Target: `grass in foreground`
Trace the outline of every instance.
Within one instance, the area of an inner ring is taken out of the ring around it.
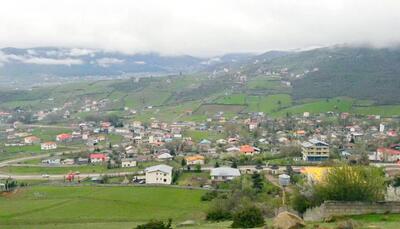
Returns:
[[[71,187],[37,186],[21,190],[13,194],[6,197],[0,196],[0,228],[28,228],[28,224],[35,228],[90,228],[89,224],[95,223],[100,225],[99,228],[114,228],[109,226],[115,223],[133,222],[124,226],[115,228],[132,228],[135,224],[147,221],[151,219],[166,219],[171,218],[176,222],[178,222],[190,219],[198,220],[203,218],[204,210],[207,205],[201,202],[200,198],[204,191],[196,190],[188,190],[162,187]],[[48,225],[48,227],[42,226],[42,224]],[[102,223],[107,226],[101,227]]]

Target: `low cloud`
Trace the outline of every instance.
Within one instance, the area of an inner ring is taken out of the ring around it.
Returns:
[[[61,59],[43,58],[37,57],[33,57],[31,58],[27,58],[22,61],[23,63],[32,64],[51,65],[65,65],[69,66],[74,65],[79,65],[83,64],[83,61],[79,59],[75,59],[69,58]]]
[[[104,67],[108,67],[112,65],[119,64],[125,63],[124,62],[125,60],[114,58],[99,58],[101,59],[96,59],[96,62],[99,66]]]
[[[95,50],[116,51],[127,53],[155,52],[168,55],[187,54],[206,57],[232,52],[264,52],[270,50],[291,50],[301,48],[339,44],[370,44],[377,47],[396,45],[400,40],[400,15],[400,1],[396,0],[246,0],[126,0],[98,0],[93,5],[93,1],[71,0],[2,0],[0,10],[0,47],[17,47],[24,48],[49,46],[73,48],[82,47]],[[87,55],[88,51],[83,49],[72,52],[69,57]]]
[[[86,49],[73,48],[69,51],[68,55],[73,57],[84,56],[91,55],[89,56],[94,56],[95,51],[94,50]]]
[[[40,57],[30,56],[23,55],[23,56],[12,54],[4,54],[6,53],[0,51],[0,66],[4,66],[4,64],[9,63],[12,61],[14,61],[28,64],[49,65],[65,65],[69,66],[74,65],[79,65],[84,63],[81,59],[67,58],[58,59],[50,58],[44,58]]]

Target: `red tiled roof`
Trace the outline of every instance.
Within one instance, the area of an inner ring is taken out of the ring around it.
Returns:
[[[393,149],[381,147],[377,149],[378,152],[383,153],[394,155],[400,155],[400,150]]]
[[[72,135],[68,134],[64,134],[66,133],[57,135],[57,138],[61,140],[63,140],[67,139],[72,138]]]
[[[253,152],[255,151],[254,147],[253,147],[249,145],[243,145],[241,146],[240,147],[240,152],[245,153]]]
[[[105,154],[90,154],[90,159],[105,159],[106,158]]]

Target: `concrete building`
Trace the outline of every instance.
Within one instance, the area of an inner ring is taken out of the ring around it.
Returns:
[[[135,159],[131,158],[123,158],[121,161],[121,166],[122,168],[133,167],[137,166],[137,161]]]
[[[213,181],[228,181],[240,176],[240,170],[236,168],[224,167],[220,167],[216,168],[212,168],[210,174],[212,182]]]
[[[302,156],[304,161],[323,161],[329,159],[329,144],[323,142],[316,139],[311,139],[308,141],[304,142],[301,144],[302,148]]]
[[[145,169],[145,172],[146,184],[171,184],[172,182],[172,175],[173,167],[167,165],[161,164],[160,165],[152,166]]]

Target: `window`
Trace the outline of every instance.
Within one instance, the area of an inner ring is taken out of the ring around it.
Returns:
[[[164,183],[167,182],[167,179],[164,179]]]

